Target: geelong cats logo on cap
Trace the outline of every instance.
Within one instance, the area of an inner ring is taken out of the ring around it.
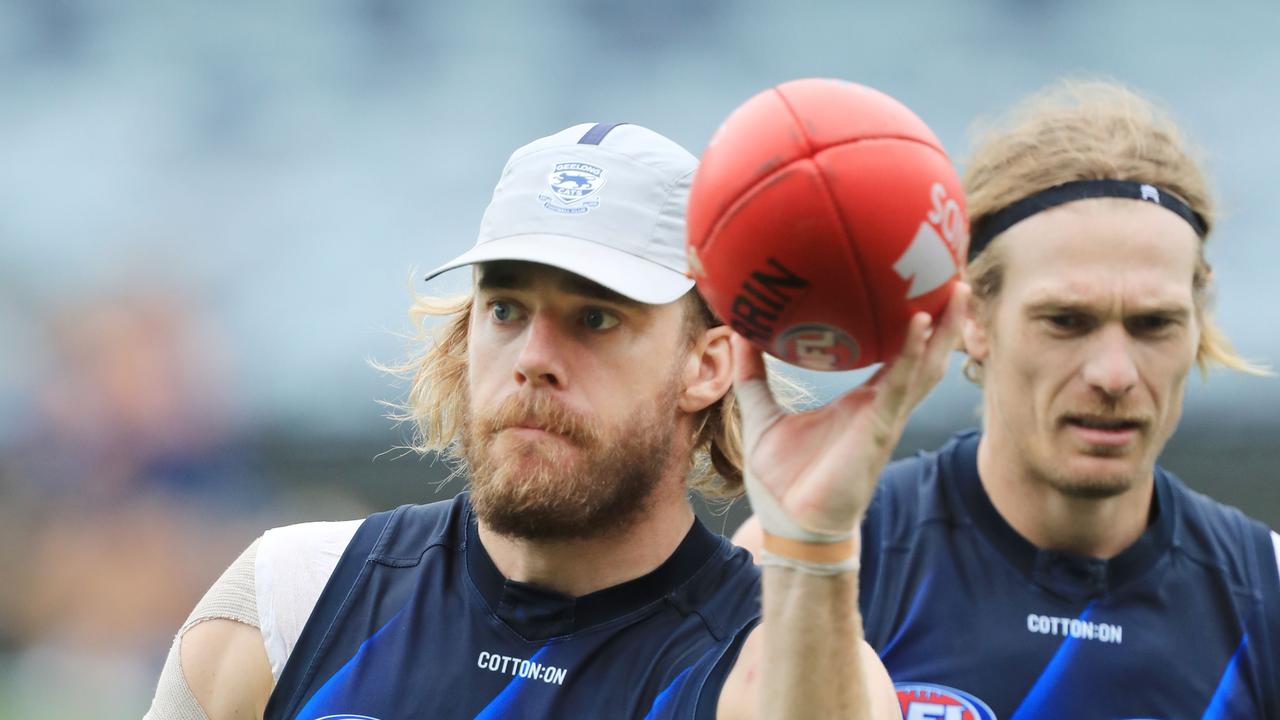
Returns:
[[[549,192],[542,193],[537,197],[548,210],[569,214],[582,214],[599,205],[598,192],[605,183],[605,172],[603,168],[588,163],[578,162],[563,162],[555,164],[549,176]]]

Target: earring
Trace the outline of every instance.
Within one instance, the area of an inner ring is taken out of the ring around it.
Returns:
[[[983,368],[981,362],[971,357],[966,357],[962,367],[962,373],[965,378],[975,385],[982,386],[982,372]]]

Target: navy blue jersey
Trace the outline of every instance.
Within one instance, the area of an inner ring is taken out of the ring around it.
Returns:
[[[1002,519],[983,490],[977,471],[977,432],[960,434],[940,450],[892,464],[886,470],[863,525],[861,603],[868,641],[876,648],[895,682],[906,720],[1022,720],[1152,718],[1259,719],[1280,717],[1280,579],[1270,532],[1264,525],[1190,490],[1170,473],[1156,469],[1154,514],[1147,530],[1130,548],[1108,561],[1035,548]]]
[[[672,556],[658,569],[632,581],[577,598],[502,577],[478,540],[475,520],[464,492],[453,500],[424,506],[407,506],[369,517],[359,528],[338,563],[283,670],[266,710],[265,718],[486,719],[509,718],[713,718],[720,688],[746,636],[759,620],[760,577],[749,556],[696,522]]]

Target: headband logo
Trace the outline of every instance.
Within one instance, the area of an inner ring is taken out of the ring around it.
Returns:
[[[538,195],[538,199],[547,210],[567,214],[580,214],[585,213],[599,205],[599,199],[595,196],[605,183],[604,170],[600,167],[588,163],[578,162],[565,162],[555,164],[548,178],[550,192],[543,192]]]
[[[1149,184],[1142,184],[1140,188],[1141,196],[1143,200],[1160,203],[1159,191],[1153,186]]]

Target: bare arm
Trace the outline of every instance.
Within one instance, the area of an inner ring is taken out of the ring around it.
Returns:
[[[145,720],[238,720],[262,717],[274,680],[260,630],[254,586],[254,564],[258,543],[254,542],[212,586],[176,635],[157,686],[157,691]]]
[[[263,717],[267,701],[273,688],[274,680],[259,629],[239,622],[225,619],[214,619],[201,623],[190,629],[182,639],[181,648],[182,670],[192,693],[210,720],[242,720]]]
[[[760,682],[762,658],[795,653],[805,654],[805,648],[820,644],[805,635],[819,631],[857,637],[857,641],[835,648],[840,656],[828,659],[831,663],[848,664],[854,674],[848,688],[836,688],[837,692],[854,692],[854,708],[862,701],[867,705],[874,720],[900,720],[901,714],[891,679],[875,652],[862,638],[862,627],[858,612],[856,576],[806,577],[782,568],[766,568],[765,573],[766,627],[796,628],[794,635],[784,631],[769,639],[782,645],[765,649],[765,633],[758,629],[746,642],[735,666],[726,681],[718,707],[720,718],[753,718],[757,698],[768,683]],[[735,534],[732,541],[757,555],[762,551],[763,536],[757,518],[749,518]],[[825,621],[810,617],[809,607],[846,608]],[[781,679],[802,694],[813,676]],[[779,573],[791,573],[792,577],[776,583]],[[806,697],[790,700],[802,708]],[[857,692],[865,692],[865,701],[856,697]],[[821,698],[824,690],[807,697]]]
[[[861,636],[861,625],[856,613],[836,612],[827,617],[814,617],[813,607],[835,607],[844,602],[856,602],[856,583],[846,577],[824,578],[814,576],[778,578],[791,570],[772,568],[765,572],[766,609],[765,623],[750,636],[722,690],[716,717],[729,720],[763,717],[844,717],[878,720],[902,720],[893,686],[874,650],[863,641],[828,643],[819,635]],[[843,682],[833,682],[817,669],[822,666],[846,668],[853,674]],[[769,663],[764,659],[790,656],[806,658],[802,663]],[[822,714],[834,710],[835,716]]]
[[[864,384],[819,409],[789,415],[776,404],[768,388],[763,357],[739,337],[734,337],[735,389],[742,407],[748,496],[763,528],[763,551],[756,556],[764,566],[763,623],[748,644],[759,641],[761,648],[745,647],[722,692],[721,718],[839,718],[858,720],[900,717],[884,666],[865,647],[857,599],[858,525],[869,503],[877,481],[913,409],[942,377],[950,350],[955,347],[969,287],[959,283],[945,315],[935,326],[924,313],[913,317],[902,352]]]

